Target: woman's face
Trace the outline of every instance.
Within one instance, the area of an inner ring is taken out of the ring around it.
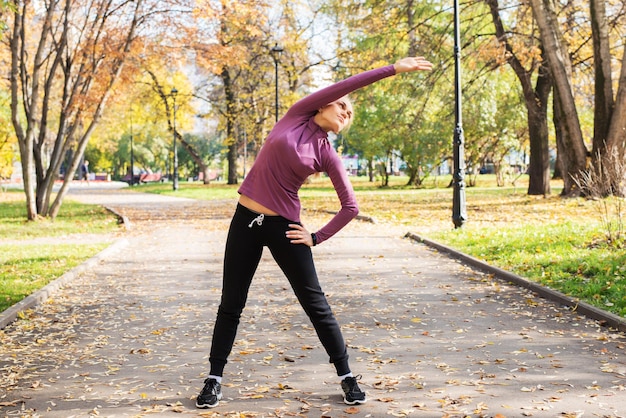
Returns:
[[[352,121],[353,115],[353,110],[350,101],[346,98],[342,98],[330,103],[321,109],[315,117],[315,121],[321,128],[327,132],[331,131],[337,134],[347,127],[349,127]]]

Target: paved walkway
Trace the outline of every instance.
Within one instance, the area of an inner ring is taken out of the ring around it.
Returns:
[[[93,189],[73,194],[73,198],[109,205],[129,217],[134,227],[109,251],[106,257],[54,294],[52,298],[0,332],[0,416],[57,417],[141,417],[145,416],[256,417],[583,417],[626,417],[626,338],[530,292],[493,279],[423,245],[402,238],[405,233],[390,226],[354,221],[334,238],[314,249],[320,279],[347,338],[353,371],[363,375],[361,383],[369,396],[368,404],[350,407],[342,403],[338,381],[312,329],[278,268],[265,252],[250,294],[231,360],[226,369],[223,402],[213,410],[197,410],[193,403],[207,371],[212,325],[219,300],[222,256],[226,230],[234,202],[205,204],[182,199],[137,195]],[[311,229],[325,221],[328,216],[306,213],[305,222]]]

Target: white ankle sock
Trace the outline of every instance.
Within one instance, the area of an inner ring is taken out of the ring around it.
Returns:
[[[353,373],[351,371],[350,373],[340,376],[340,380],[342,380],[342,382],[345,378],[349,377],[353,377]]]
[[[222,376],[209,375],[208,378],[210,378],[214,379],[219,383],[221,384],[222,380]]]

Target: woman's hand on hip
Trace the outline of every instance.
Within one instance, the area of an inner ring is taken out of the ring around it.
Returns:
[[[423,57],[419,56],[420,57],[406,57],[399,60],[394,64],[394,66],[396,73],[409,72],[413,71],[426,70],[432,70],[433,66],[430,62]]]
[[[303,244],[312,247],[314,243],[311,235],[305,227],[301,225],[297,224],[289,224],[290,230],[286,231],[286,236],[292,244]]]

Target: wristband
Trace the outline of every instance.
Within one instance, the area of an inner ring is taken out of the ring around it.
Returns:
[[[315,233],[311,233],[312,243],[313,241],[313,246],[316,246],[317,244],[317,237]]]

